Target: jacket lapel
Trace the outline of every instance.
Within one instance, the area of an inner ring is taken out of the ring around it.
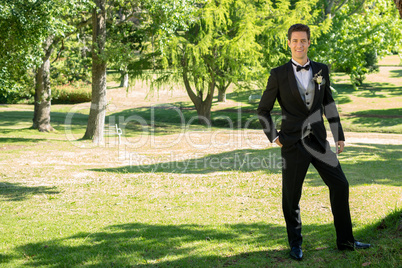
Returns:
[[[290,89],[298,104],[307,114],[308,112],[308,110],[301,96],[298,88],[296,79],[292,65],[292,63],[290,60],[287,65],[288,79]],[[317,87],[316,90],[317,92]]]
[[[322,90],[324,90],[324,86],[323,84],[319,91],[318,83],[314,82],[315,86],[315,92],[314,97],[313,104],[311,108],[313,111],[313,107],[315,107],[319,101],[320,99],[320,95]],[[315,62],[311,61],[310,62],[313,73],[313,76],[318,73],[321,69],[319,69],[319,67]],[[324,75],[323,73],[322,75]]]

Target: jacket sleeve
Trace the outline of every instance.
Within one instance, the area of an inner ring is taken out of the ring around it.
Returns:
[[[325,77],[326,81],[323,101],[324,113],[329,123],[332,134],[334,138],[335,142],[340,141],[344,141],[345,139],[343,129],[340,121],[340,117],[337,109],[336,104],[332,96],[332,93],[330,85],[328,68],[325,64]]]
[[[260,101],[259,106],[257,110],[259,120],[262,126],[264,132],[272,144],[273,141],[279,134],[275,126],[271,116],[271,112],[278,96],[278,84],[277,75],[274,68],[273,69],[268,80],[267,86],[264,92]]]

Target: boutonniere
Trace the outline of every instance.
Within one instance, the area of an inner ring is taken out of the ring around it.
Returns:
[[[322,83],[323,84],[324,79],[322,75],[321,76],[322,70],[319,71],[319,72],[314,75],[313,80],[318,84],[318,88],[320,91],[320,87]]]

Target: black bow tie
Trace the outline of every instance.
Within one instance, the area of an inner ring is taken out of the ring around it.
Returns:
[[[303,69],[307,70],[307,72],[310,68],[310,65],[309,64],[304,66],[302,66],[295,64],[292,60],[293,65],[297,66],[296,67],[296,71],[298,72]]]

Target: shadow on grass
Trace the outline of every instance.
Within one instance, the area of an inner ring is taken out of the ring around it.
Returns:
[[[74,267],[78,266],[99,267],[257,267],[287,267],[298,264],[288,258],[286,231],[283,226],[262,223],[240,224],[225,224],[218,226],[187,224],[173,225],[129,223],[120,225],[111,225],[95,233],[84,232],[68,237],[26,244],[15,248],[15,255],[3,256],[2,263],[9,263],[21,256],[25,256],[24,266]],[[401,211],[396,211],[372,225],[367,226],[355,233],[355,237],[363,238],[365,242],[372,242],[381,241],[382,245],[359,252],[339,252],[335,246],[335,234],[333,224],[303,224],[304,243],[303,245],[305,257],[303,261],[303,266],[317,267],[330,267],[335,265],[339,267],[360,267],[364,261],[380,262],[383,267],[393,267],[398,263],[401,231],[397,232],[397,225],[400,220]]]
[[[2,111],[0,114],[0,126],[4,127],[9,126],[13,126],[23,122],[23,123],[27,122],[32,123],[33,116],[33,112],[31,111]]]
[[[237,91],[229,93],[226,94],[226,98],[234,101],[255,107],[255,111],[256,110],[258,106],[258,102],[253,104],[250,104],[249,101],[249,97],[251,94],[262,95],[262,92],[258,90],[256,91]]]
[[[115,89],[122,88],[120,85],[118,86],[107,86],[107,89]]]
[[[286,231],[284,227],[275,225],[258,223],[250,224],[229,224],[216,228],[216,226],[184,224],[180,225],[163,225],[157,224],[153,225],[138,223],[130,223],[121,225],[112,225],[99,232],[93,233],[79,233],[71,237],[26,244],[16,249],[21,255],[28,256],[29,260],[25,262],[25,266],[60,266],[73,267],[77,266],[104,267],[224,267],[228,266],[259,267],[274,266],[278,264],[289,265],[294,262],[288,258]],[[321,236],[320,232],[333,239],[324,240],[327,247],[334,247],[333,231],[325,226],[319,227],[306,225],[306,236]],[[267,247],[280,248],[272,250],[260,250]],[[248,252],[243,248],[261,249]],[[305,248],[315,252],[314,245]]]
[[[369,114],[363,112],[361,113],[354,113],[351,115],[343,115],[343,118],[349,122],[353,125],[358,126],[361,128],[367,127],[367,129],[376,129],[376,132],[380,133],[381,132],[386,132],[390,130],[385,129],[383,130],[382,128],[392,127],[396,127],[395,132],[398,133],[397,126],[402,125],[402,119],[399,115],[397,116],[393,116]]]
[[[27,124],[27,122],[32,123],[33,115],[33,111],[2,111],[0,114],[0,127],[14,126],[22,122]],[[51,112],[51,124],[64,124],[68,113],[66,112]],[[75,113],[72,118],[72,125],[87,125],[88,115],[83,114],[79,113]]]
[[[129,155],[129,160],[132,165],[117,168],[95,169],[91,169],[92,171],[122,173],[168,173],[191,174],[206,174],[216,172],[234,171],[249,172],[261,170],[271,173],[280,173],[282,165],[280,151],[277,147],[265,150],[256,150],[250,149],[238,150],[210,155],[202,157],[186,158],[188,156],[182,156],[174,154],[151,156],[146,156],[135,153],[125,153]],[[197,152],[193,154],[197,157]]]
[[[5,144],[19,143],[23,143],[36,142],[44,141],[47,139],[35,138],[27,138],[5,137],[1,137],[0,140],[0,145],[1,143],[4,147]],[[8,132],[6,131],[0,131],[1,133]],[[1,146],[0,149],[1,151]]]
[[[97,169],[90,169],[90,171],[120,173],[165,173],[188,174],[207,174],[217,172],[229,172],[233,171],[248,172],[260,171],[277,174],[281,173],[281,155],[279,147],[262,150],[252,149],[237,150],[200,157],[188,158],[174,154],[151,156],[142,155],[135,152],[126,160],[130,161],[131,165],[113,168]],[[402,182],[400,178],[401,166],[399,159],[402,145],[357,144],[359,145],[348,146],[340,157],[340,163],[348,179],[350,185],[375,184],[402,186]],[[315,186],[323,186],[324,184],[317,172],[311,166],[311,170],[306,178],[306,183]]]
[[[201,126],[198,120],[197,112],[193,106],[183,105],[179,102],[177,103],[160,105],[156,106],[134,108],[111,114],[109,117],[113,117],[116,122],[119,122],[119,125],[126,125],[126,128],[130,129],[147,128],[151,126],[155,126],[155,133],[162,133],[161,128],[166,128],[167,124],[171,124],[176,128],[178,127]],[[257,117],[256,110],[257,109],[243,108],[239,110],[234,108],[227,109],[217,110],[211,113],[212,127],[221,127],[225,128],[229,127],[234,128],[243,127],[247,126],[248,128],[257,129],[261,128],[260,124]],[[275,114],[280,115],[279,110],[275,108]]]
[[[389,76],[393,78],[398,78],[402,77],[402,68],[401,68],[397,70],[391,70],[389,71],[391,75]]]
[[[59,191],[56,191],[54,187],[39,186],[33,187],[24,186],[17,183],[1,182],[0,183],[0,196],[8,201],[21,201],[27,199],[29,196],[39,194],[59,194]]]
[[[359,88],[359,92],[358,96],[361,97],[370,98],[374,97],[375,98],[387,98],[390,96],[394,96],[399,97],[402,93],[402,89],[391,84],[387,83],[370,83],[368,84],[364,84]],[[385,94],[377,94],[379,93],[387,93]]]
[[[109,117],[114,117],[117,122],[121,123],[121,121],[131,122],[136,122],[145,124],[150,125],[152,120],[154,122],[159,122],[180,124],[180,122],[186,123],[188,121],[192,118],[197,115],[195,109],[188,107],[183,107],[179,105],[181,104],[176,105],[172,104],[167,104],[163,105],[145,107],[141,107],[130,109],[125,110],[109,115]]]
[[[359,185],[381,184],[385,185],[402,186],[402,181],[400,177],[402,166],[400,160],[400,153],[402,149],[402,145],[389,145],[367,144],[355,144],[357,145],[345,147],[345,151],[340,155],[339,160],[350,185],[352,186]],[[324,184],[322,180],[313,167],[310,167],[312,172],[310,172],[306,177],[306,182],[312,186],[323,186]]]
[[[340,101],[348,101],[348,95],[355,95],[359,97],[372,98],[385,98],[390,96],[394,96],[396,97],[402,95],[402,89],[393,85],[389,83],[378,83],[372,82],[374,83],[365,83],[361,86],[360,86],[358,90],[355,90],[352,85],[344,83],[338,83],[333,85],[337,92],[335,99],[340,103]],[[376,94],[378,93],[387,93],[385,94]]]
[[[372,117],[391,118],[398,118],[402,119],[402,114],[402,108],[393,108],[391,109],[387,109],[375,110],[373,109],[369,110],[365,110],[351,113],[351,115],[359,117]],[[402,120],[401,121],[400,123],[402,124]]]
[[[336,94],[335,96],[334,94],[334,99],[337,104],[344,104],[352,102],[351,98],[349,97],[351,96],[346,95],[342,95]]]

